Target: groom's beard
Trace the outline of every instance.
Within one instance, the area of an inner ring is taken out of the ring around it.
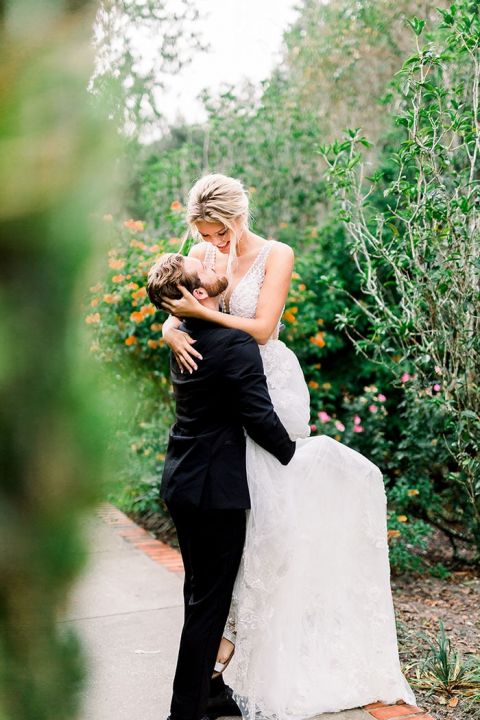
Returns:
[[[214,282],[206,284],[202,284],[202,286],[206,291],[209,297],[213,298],[217,297],[227,289],[228,285],[228,280],[226,276],[221,276]]]

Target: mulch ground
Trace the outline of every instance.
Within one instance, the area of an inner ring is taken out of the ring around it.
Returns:
[[[413,671],[407,669],[413,662],[424,660],[428,650],[428,639],[435,641],[443,621],[446,636],[451,642],[453,649],[458,650],[463,660],[474,657],[480,665],[480,574],[478,568],[453,560],[450,545],[441,532],[435,532],[430,539],[429,545],[424,554],[433,565],[441,561],[450,572],[450,576],[445,578],[432,577],[427,574],[406,573],[398,576],[392,574],[391,583],[397,622],[399,648],[402,664],[406,670],[407,678],[413,682]],[[448,697],[439,692],[433,692],[414,687],[418,705],[425,705],[437,720],[480,720],[480,699],[476,700],[462,696]],[[462,548],[466,556],[470,555],[468,548]]]

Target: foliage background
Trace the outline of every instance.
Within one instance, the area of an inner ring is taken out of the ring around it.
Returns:
[[[453,561],[477,562],[479,550],[478,408],[464,403],[455,416],[449,411],[450,395],[445,394],[447,365],[436,359],[424,373],[411,324],[391,266],[390,274],[374,260],[384,308],[396,319],[387,332],[365,279],[369,264],[381,250],[373,245],[362,255],[358,250],[358,226],[367,234],[382,214],[387,231],[394,197],[407,213],[415,210],[414,190],[419,177],[441,162],[438,172],[446,201],[453,208],[462,157],[473,154],[468,170],[478,179],[478,129],[478,7],[464,0],[447,13],[448,3],[439,3],[438,10],[420,1],[333,0],[327,6],[312,0],[299,3],[297,20],[285,33],[282,60],[261,87],[246,83],[213,96],[206,90],[202,98],[209,118],[203,125],[177,124],[158,142],[146,146],[131,136],[128,148],[129,191],[120,207],[110,209],[103,220],[111,242],[111,255],[90,302],[87,320],[95,330],[94,352],[117,369],[119,380],[134,367],[138,381],[138,408],[124,436],[135,460],[126,467],[115,500],[127,511],[165,516],[157,495],[172,405],[167,369],[167,351],[161,339],[162,316],[144,300],[146,270],[160,252],[178,248],[184,228],[182,203],[191,184],[204,172],[218,171],[241,178],[250,190],[255,232],[290,243],[296,254],[295,272],[284,320],[283,338],[298,354],[311,391],[313,433],[327,433],[363,452],[383,469],[389,502],[389,530],[393,568],[427,570],[434,574],[448,574],[448,569],[422,554],[433,528],[442,529],[451,544]],[[451,158],[444,158],[446,148],[437,143],[428,155],[411,150],[418,141],[406,119],[415,111],[431,129],[446,123],[457,102],[457,126],[449,135]],[[396,268],[403,266],[407,290],[418,291],[422,281],[413,262],[407,267],[399,230],[394,228],[379,237],[380,248],[394,242]],[[467,277],[478,278],[478,267],[469,265],[476,246],[473,240],[465,261],[450,269],[459,288]],[[457,380],[478,389],[478,345],[471,345],[471,368],[457,371]],[[465,311],[478,320],[478,287],[471,283]],[[472,191],[468,228],[477,239],[476,196]],[[433,244],[438,222],[423,226],[423,242]],[[437,321],[426,309],[423,314],[432,327],[450,332],[446,319]],[[401,167],[405,177],[398,178],[399,157],[410,148],[410,155]],[[437,268],[428,258],[422,268],[427,275]],[[418,74],[432,70],[431,86]],[[368,206],[358,199],[368,192]],[[444,233],[447,252],[452,240]],[[341,137],[341,128],[355,128]]]

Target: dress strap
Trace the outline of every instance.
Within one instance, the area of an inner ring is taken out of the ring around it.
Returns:
[[[266,261],[271,249],[272,249],[275,240],[270,240],[266,242],[257,255],[257,256],[247,272],[247,274],[251,274],[257,277],[263,277],[265,270]]]

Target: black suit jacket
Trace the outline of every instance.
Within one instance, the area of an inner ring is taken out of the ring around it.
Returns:
[[[295,442],[291,441],[273,408],[269,394],[258,345],[252,337],[243,331],[225,328],[210,322],[189,318],[180,327],[193,335],[196,340],[195,347],[204,358],[197,363],[198,369],[191,374],[187,372],[182,373],[172,353],[170,362],[171,376],[176,402],[176,421],[170,432],[161,487],[161,497],[168,503],[201,507],[207,509],[239,509],[251,507],[247,483],[245,450],[246,442],[244,429],[253,440],[276,457],[283,464],[288,464],[295,451]]]

